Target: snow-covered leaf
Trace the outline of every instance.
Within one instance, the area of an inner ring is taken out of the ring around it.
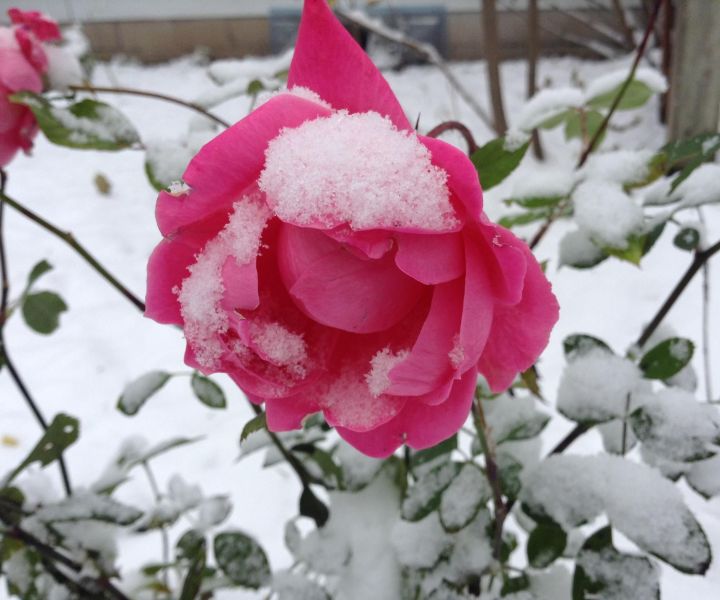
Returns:
[[[473,463],[465,463],[458,474],[442,494],[439,512],[440,521],[444,529],[448,532],[456,532],[467,526],[477,515],[481,508],[485,505],[492,495],[492,491],[482,471]]]
[[[195,600],[199,595],[203,580],[207,555],[206,550],[206,543],[204,538],[200,538],[192,556],[190,562],[182,587],[179,600]]]
[[[43,506],[34,513],[33,517],[45,523],[53,523],[94,520],[112,523],[125,526],[132,524],[142,516],[142,511],[123,504],[107,496],[86,492],[77,492],[71,496],[56,503]]]
[[[701,240],[701,235],[699,230],[694,227],[689,227],[685,226],[674,236],[673,241],[674,245],[682,250],[693,251],[697,248]]]
[[[666,171],[671,172],[678,167],[682,167],[680,173],[673,181],[670,188],[671,193],[684,181],[704,162],[711,161],[720,148],[720,133],[704,133],[685,140],[672,141],[662,148],[659,154],[664,158]]]
[[[162,388],[170,378],[172,374],[162,371],[151,371],[141,376],[127,385],[117,402],[117,408],[126,415],[131,416],[135,415],[149,398]]]
[[[254,417],[244,425],[241,433],[240,440],[241,444],[252,434],[258,431],[266,430],[266,417],[265,413],[260,413]]]
[[[191,386],[195,395],[202,403],[211,408],[217,409],[226,407],[226,402],[225,395],[221,387],[209,378],[196,372],[194,372],[191,378]]]
[[[411,452],[410,464],[413,469],[434,461],[441,458],[449,460],[452,452],[457,448],[457,435],[454,435],[446,440],[428,449]]]
[[[11,101],[27,106],[33,113],[39,126],[50,142],[63,146],[80,149],[109,150],[121,150],[139,142],[140,138],[133,125],[124,115],[111,105],[92,99],[85,99],[65,107],[54,106],[42,96],[31,92],[20,92],[11,96]]]
[[[27,467],[36,462],[45,466],[58,459],[62,454],[64,450],[76,441],[79,435],[79,421],[73,417],[62,413],[55,416],[38,443],[30,453],[8,476],[3,483],[4,486],[8,485],[13,479]]]
[[[689,485],[697,492],[707,499],[720,495],[720,454],[717,454],[711,458],[693,463],[690,468],[685,474],[686,479]]]
[[[493,399],[482,401],[488,427],[492,430],[492,436],[496,444],[500,444],[504,442],[527,439],[537,436],[549,421],[548,415],[536,409],[536,401],[529,395],[518,395],[513,397],[507,394],[502,394]]]
[[[631,81],[617,107],[617,110],[629,110],[638,108],[644,105],[655,93],[646,83],[636,80]],[[599,94],[589,99],[588,104],[594,108],[609,108],[613,103],[620,91],[622,84],[610,90]]]
[[[408,490],[402,505],[402,518],[409,521],[418,521],[439,508],[443,491],[449,486],[460,470],[460,463],[448,462],[437,466],[421,476]]]
[[[531,566],[538,569],[542,569],[547,567],[563,554],[567,543],[567,536],[564,530],[556,524],[550,524],[540,523],[531,531],[527,544],[527,551],[528,561]]]
[[[694,351],[694,345],[692,341],[684,338],[673,337],[663,341],[652,348],[641,358],[639,366],[646,378],[666,380],[674,376],[686,366],[692,358]]]
[[[219,533],[214,539],[213,543],[215,559],[219,567],[228,578],[236,584],[256,589],[268,583],[271,575],[269,564],[265,553],[255,540],[243,533],[238,531]]]

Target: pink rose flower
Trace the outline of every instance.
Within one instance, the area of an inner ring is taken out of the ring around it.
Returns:
[[[8,11],[12,23],[12,27],[0,27],[0,167],[7,165],[19,149],[29,151],[32,146],[32,141],[37,131],[37,125],[30,109],[24,106],[10,102],[8,96],[20,91],[42,92],[43,88],[42,75],[46,72],[48,64],[43,42],[60,39],[60,33],[57,23],[41,13],[34,11],[24,12],[14,8]]]
[[[384,78],[331,13],[325,0],[306,0],[297,44],[288,79],[289,92],[280,93],[203,147],[185,171],[183,184],[159,195],[155,216],[164,239],[153,252],[148,265],[147,317],[182,326],[187,340],[186,363],[206,373],[226,372],[254,403],[265,403],[268,427],[275,431],[298,429],[306,416],[320,411],[345,440],[369,456],[386,457],[404,442],[416,449],[430,447],[456,433],[469,414],[479,372],[495,391],[503,390],[539,356],[558,317],[558,306],[549,284],[526,245],[504,229],[489,222],[482,210],[482,192],[474,166],[460,150],[442,141],[417,135]]]

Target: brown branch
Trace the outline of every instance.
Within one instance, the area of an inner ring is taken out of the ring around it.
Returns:
[[[231,124],[206,110],[200,105],[171,96],[159,93],[136,89],[132,88],[95,86],[87,84],[88,85],[72,85],[67,87],[74,92],[105,93],[132,95],[156,99],[176,104],[197,112],[225,128],[231,127]]]
[[[0,194],[3,201],[26,217],[70,246],[77,253],[103,278],[141,311],[144,312],[145,308],[145,303],[136,296],[116,278],[92,255],[75,239],[72,233],[63,231],[36,213],[27,208],[3,192]]]
[[[504,521],[512,505],[510,499],[507,505],[503,502],[500,478],[495,456],[495,446],[486,422],[482,406],[482,400],[474,399],[472,406],[472,414],[478,437],[482,447],[485,458],[485,467],[486,477],[493,491],[494,517],[495,523],[494,532],[493,555],[496,560],[500,560],[502,549],[502,537]]]
[[[7,181],[7,174],[0,168],[0,276],[1,282],[0,305],[0,356],[3,360],[12,380],[42,429],[45,433],[48,428],[48,423],[38,405],[30,393],[28,388],[11,358],[5,338],[5,325],[7,321],[9,295],[10,291],[8,271],[4,240],[4,210],[6,198],[4,191]],[[59,453],[58,462],[63,486],[67,495],[72,495],[72,488],[63,455]]]
[[[527,81],[527,99],[533,97],[537,91],[537,65],[540,52],[539,17],[538,0],[529,0],[527,10],[528,15],[527,30],[528,41],[527,43],[528,49],[527,60],[528,64]],[[531,134],[533,153],[538,160],[544,160],[544,154],[538,129],[536,127]]]
[[[614,11],[615,11],[620,29],[624,36],[627,49],[632,49],[635,45],[634,35],[632,29],[627,22],[625,9],[620,0],[612,0]]]
[[[444,132],[452,130],[458,131],[462,135],[466,142],[468,147],[468,155],[471,155],[479,148],[471,132],[467,126],[458,121],[451,120],[440,123],[429,131],[426,135],[428,137],[436,138],[443,134]]]
[[[482,21],[484,37],[484,51],[487,67],[487,74],[491,104],[493,112],[494,129],[500,135],[504,135],[507,130],[507,125],[503,102],[502,89],[499,65],[500,61],[496,0],[482,0]]]

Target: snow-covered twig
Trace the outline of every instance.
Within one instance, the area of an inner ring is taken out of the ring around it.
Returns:
[[[149,91],[131,88],[117,87],[107,87],[93,86],[89,85],[74,85],[68,86],[71,91],[78,92],[125,94],[152,98],[180,105],[197,112],[225,128],[229,128],[231,124],[211,113],[201,106],[197,104],[180,99],[176,97]]]
[[[495,130],[493,121],[484,109],[458,79],[433,45],[416,40],[399,31],[370,18],[361,11],[349,10],[336,7],[336,12],[341,18],[383,38],[410,49],[420,54],[441,71],[449,83],[468,105],[487,126]]]
[[[0,297],[0,355],[16,387],[25,400],[36,420],[45,432],[48,428],[48,423],[39,407],[30,393],[28,388],[21,376],[9,354],[8,348],[5,338],[4,331],[7,318],[10,287],[4,241],[4,209],[7,198],[5,191],[7,176],[4,170],[0,169],[0,278],[2,282]],[[65,491],[68,496],[72,495],[72,489],[68,472],[61,452],[58,458],[58,462],[62,480]]]

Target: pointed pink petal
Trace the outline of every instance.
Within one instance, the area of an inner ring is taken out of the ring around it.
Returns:
[[[310,415],[319,412],[320,409],[316,402],[310,400],[306,397],[296,396],[286,398],[270,399],[265,401],[265,407],[268,430],[275,432],[279,432],[295,430],[302,428],[302,423],[305,418]]]
[[[465,245],[466,269],[465,286],[462,317],[459,337],[458,352],[462,359],[458,358],[457,367],[461,373],[477,363],[485,347],[493,320],[494,300],[490,281],[486,268],[486,260],[477,241],[472,236],[472,232],[465,231],[464,235]]]
[[[483,201],[482,191],[477,171],[467,156],[460,150],[454,146],[441,140],[424,136],[419,136],[420,141],[430,150],[433,164],[445,170],[448,174],[448,186],[467,211],[470,220],[477,221],[482,213]]]
[[[326,0],[306,0],[304,6],[296,47],[288,78],[288,87],[301,86],[312,90],[336,109],[344,109],[358,113],[373,111],[388,117],[400,129],[412,130],[411,126],[390,87],[367,55],[333,15]]]
[[[354,253],[360,258],[369,258],[376,259],[380,258],[393,248],[393,241],[389,232],[384,230],[374,230],[354,231],[347,224],[334,229],[324,231],[325,235],[344,245],[350,251]]]
[[[194,263],[197,249],[176,240],[163,240],[155,249],[149,259],[147,271],[146,316],[160,323],[182,325],[183,321],[177,296],[173,290],[180,286],[183,279],[189,275],[188,267]]]
[[[487,379],[493,392],[499,392],[507,388],[518,374],[531,366],[548,343],[550,333],[559,316],[559,306],[549,283],[531,252],[526,248],[527,269],[521,301],[513,306],[497,305],[489,339],[478,366],[480,371]]]
[[[330,114],[328,109],[311,101],[289,94],[281,94],[268,101],[242,120],[204,146],[187,167],[183,179],[191,188],[190,193],[177,197],[162,192],[158,198],[156,215],[161,232],[166,235],[215,211],[228,211],[249,189],[253,189],[265,161],[265,151],[270,140],[276,137],[283,127],[297,127],[306,121]]]
[[[527,262],[525,254],[526,244],[517,238],[510,232],[502,227],[490,224],[491,225],[480,225],[480,232],[486,243],[483,254],[488,257],[486,264],[497,300],[506,304],[516,304],[521,300],[527,266]]]
[[[417,450],[428,448],[446,439],[458,431],[466,421],[471,407],[477,382],[477,370],[473,368],[464,374],[460,380],[456,381],[447,399],[444,403],[434,406],[430,406],[418,403],[408,403],[406,410],[398,418],[403,421],[407,432],[407,444]]]
[[[398,245],[395,261],[399,269],[411,277],[422,283],[431,285],[447,282],[462,276],[465,270],[464,250],[462,236],[455,234],[434,234],[424,235],[398,234],[396,237]]]
[[[431,393],[444,385],[452,377],[454,370],[450,357],[455,337],[458,333],[461,320],[463,296],[463,280],[457,280],[439,285],[434,287],[430,310],[409,356],[390,371],[391,384],[387,391],[388,394],[417,396]]]
[[[362,260],[353,255],[319,231],[283,225],[278,247],[279,265],[283,280],[291,295],[303,312],[318,323],[356,333],[368,333],[386,330],[408,314],[421,298],[426,288],[398,270],[389,254],[378,260]]]
[[[40,41],[52,41],[61,39],[61,33],[58,25],[56,21],[42,12],[33,10],[29,11],[23,11],[17,8],[10,8],[7,13],[12,23],[16,25],[21,25],[27,27]]]
[[[335,428],[340,436],[360,451],[369,456],[377,458],[389,457],[405,440],[409,446],[419,450],[430,447],[450,437],[460,429],[466,420],[470,411],[477,379],[477,371],[473,367],[461,379],[456,381],[446,401],[436,406],[427,406],[410,398],[401,413],[393,419],[376,428],[366,432],[358,432],[342,427]]]

